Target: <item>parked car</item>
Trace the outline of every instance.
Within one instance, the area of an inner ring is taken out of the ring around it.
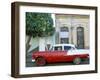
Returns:
[[[53,45],[52,50],[48,51],[42,51],[34,52],[32,55],[32,61],[35,61],[36,65],[41,66],[42,66],[48,63],[63,62],[73,62],[75,64],[80,64],[83,59],[88,59],[89,57],[89,50],[76,49],[75,45],[71,44],[55,44],[57,45]]]

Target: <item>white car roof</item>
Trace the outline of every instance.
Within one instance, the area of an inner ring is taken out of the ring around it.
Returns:
[[[73,44],[57,44],[53,45],[53,47],[60,46],[68,46],[75,47],[75,45]]]

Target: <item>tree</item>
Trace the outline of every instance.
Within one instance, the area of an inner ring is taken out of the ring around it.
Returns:
[[[33,38],[36,37],[43,37],[50,36],[54,34],[55,28],[53,26],[53,20],[50,13],[38,13],[26,12],[26,35],[30,36],[29,37],[29,38],[26,44],[26,50],[27,52],[30,47],[29,43],[31,39],[32,36]]]

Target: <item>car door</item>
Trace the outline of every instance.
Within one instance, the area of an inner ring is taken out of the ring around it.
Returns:
[[[70,46],[64,46],[64,51],[66,51],[66,52],[63,56],[63,60],[66,61],[70,61],[72,57],[71,55],[68,55],[68,51],[69,51],[73,48]]]
[[[56,46],[55,48],[54,46],[54,51],[52,55],[53,57],[54,62],[58,62],[62,61],[62,54],[63,54],[62,50],[62,46]]]

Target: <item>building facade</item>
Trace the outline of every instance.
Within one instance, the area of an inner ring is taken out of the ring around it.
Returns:
[[[55,38],[55,43],[58,44],[68,43],[76,45],[77,48],[84,49],[88,49],[89,47],[89,16],[87,15],[71,15],[67,14],[69,15],[65,14],[66,15],[62,14],[64,15],[60,14],[56,14],[55,17],[56,18],[55,21],[55,27],[56,25],[55,29],[56,27]]]

